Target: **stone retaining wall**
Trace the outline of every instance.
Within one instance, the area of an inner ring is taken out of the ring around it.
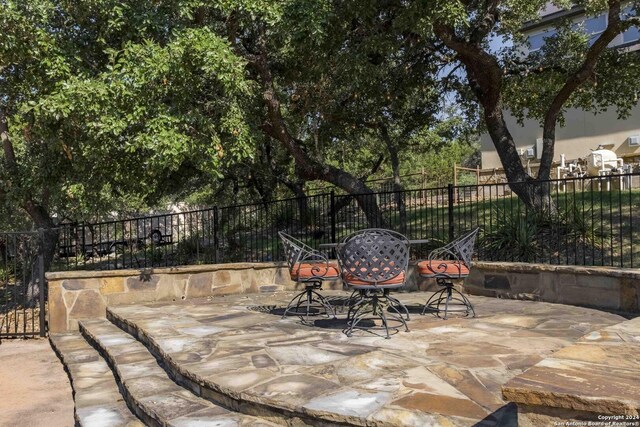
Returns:
[[[627,269],[603,267],[557,266],[545,264],[536,264],[505,262],[476,262],[473,267],[470,276],[465,282],[465,289],[469,294],[518,299],[524,299],[590,307],[594,308],[629,313],[640,313],[640,269]]]
[[[47,274],[49,303],[48,311],[50,332],[77,330],[77,320],[106,316],[106,306],[159,301],[170,301],[241,293],[266,292],[281,289],[295,289],[295,283],[290,281],[288,271],[284,265],[273,263],[245,263],[178,267],[174,268],[155,268],[136,270],[56,272]]]
[[[290,280],[286,265],[282,263],[239,263],[136,270],[58,272],[47,274],[49,293],[48,319],[50,332],[60,332],[78,329],[77,320],[106,316],[106,306],[161,301],[168,301],[245,293],[270,292],[278,290],[294,290],[302,288]],[[534,300],[591,307],[630,313],[640,313],[640,270],[546,265],[542,264],[477,262],[465,284],[465,289],[471,294],[499,297]],[[410,269],[405,290],[410,291],[436,289],[432,281],[419,278],[413,264]],[[325,283],[325,289],[342,289],[340,281]]]
[[[106,316],[106,306],[161,301],[169,301],[244,293],[271,292],[278,290],[295,290],[303,287],[290,280],[288,270],[284,263],[239,263],[135,270],[47,272],[49,304],[48,308],[49,330],[54,333],[78,329],[77,320]],[[432,286],[432,281],[418,278],[412,265],[409,275],[406,290],[424,290]],[[324,289],[342,289],[342,282],[325,282]]]

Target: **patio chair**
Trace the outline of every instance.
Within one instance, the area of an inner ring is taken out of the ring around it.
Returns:
[[[471,313],[475,318],[475,310],[468,298],[453,286],[453,281],[464,279],[469,275],[472,264],[472,255],[479,228],[475,228],[443,246],[434,250],[429,254],[428,259],[418,263],[418,270],[421,277],[436,279],[436,283],[444,288],[433,294],[428,300],[423,309],[422,314],[429,310],[434,311],[439,318],[442,311],[441,307],[444,302],[444,318],[446,321],[449,311],[464,312],[466,317]]]
[[[310,247],[304,243],[283,232],[278,232],[279,236],[282,240],[291,278],[294,282],[305,284],[305,289],[294,297],[288,304],[282,317],[284,319],[291,312],[297,315],[304,314],[307,322],[310,314],[317,314],[316,309],[319,306],[323,307],[328,317],[335,316],[335,311],[327,299],[318,292],[322,287],[323,281],[337,280],[340,276],[337,265],[329,262],[328,258],[322,253]],[[305,309],[301,314],[300,307],[305,305]]]
[[[389,321],[397,321],[408,333],[409,329],[398,307],[403,307],[408,316],[406,307],[390,295],[390,291],[404,286],[407,274],[409,255],[409,241],[403,235],[389,230],[377,229],[366,229],[354,233],[347,237],[337,248],[338,259],[340,264],[343,282],[359,294],[355,303],[350,306],[347,321],[346,335],[351,336],[354,329],[373,330],[385,330],[385,338],[390,338],[389,329]],[[376,325],[375,320],[381,321],[381,326]],[[397,326],[391,328],[398,330]],[[372,319],[373,325],[369,323]]]

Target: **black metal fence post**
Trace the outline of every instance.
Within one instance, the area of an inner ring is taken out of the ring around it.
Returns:
[[[331,227],[331,243],[336,243],[336,222],[335,201],[335,192],[331,191],[330,195],[330,199]]]
[[[447,188],[448,192],[448,233],[449,241],[453,241],[454,237],[454,188],[453,184],[449,183]]]
[[[214,248],[214,263],[217,264],[219,263],[219,257],[218,253],[219,249],[218,224],[218,207],[214,205],[213,210],[213,226]]]
[[[39,238],[38,261],[38,268],[39,272],[38,276],[39,284],[39,331],[40,337],[46,337],[46,323],[45,318],[46,314],[45,303],[46,300],[45,295],[46,290],[44,252],[45,238],[44,231],[41,227],[38,231]]]

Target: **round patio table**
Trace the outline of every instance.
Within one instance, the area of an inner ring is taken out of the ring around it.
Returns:
[[[413,240],[409,240],[410,245],[425,244],[430,243],[432,239],[417,239]],[[335,248],[340,244],[338,243],[321,243],[323,244],[319,244],[319,248],[322,249],[331,249]]]

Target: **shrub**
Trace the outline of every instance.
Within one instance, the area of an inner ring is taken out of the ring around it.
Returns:
[[[486,251],[490,259],[530,262],[536,259],[541,253],[541,249],[539,240],[541,228],[545,224],[544,214],[539,215],[531,214],[527,215],[509,210],[509,211],[497,207],[496,212],[497,223],[495,229],[484,235],[482,239],[482,246]]]
[[[485,234],[481,244],[486,252],[485,257],[492,260],[518,261],[522,262],[547,261],[551,259],[563,259],[570,264],[580,264],[590,257],[601,252],[603,245],[604,237],[594,225],[591,214],[591,209],[579,209],[575,203],[570,202],[564,207],[557,207],[553,210],[540,212],[523,210],[519,211],[497,208],[495,212],[496,222],[494,228]]]

